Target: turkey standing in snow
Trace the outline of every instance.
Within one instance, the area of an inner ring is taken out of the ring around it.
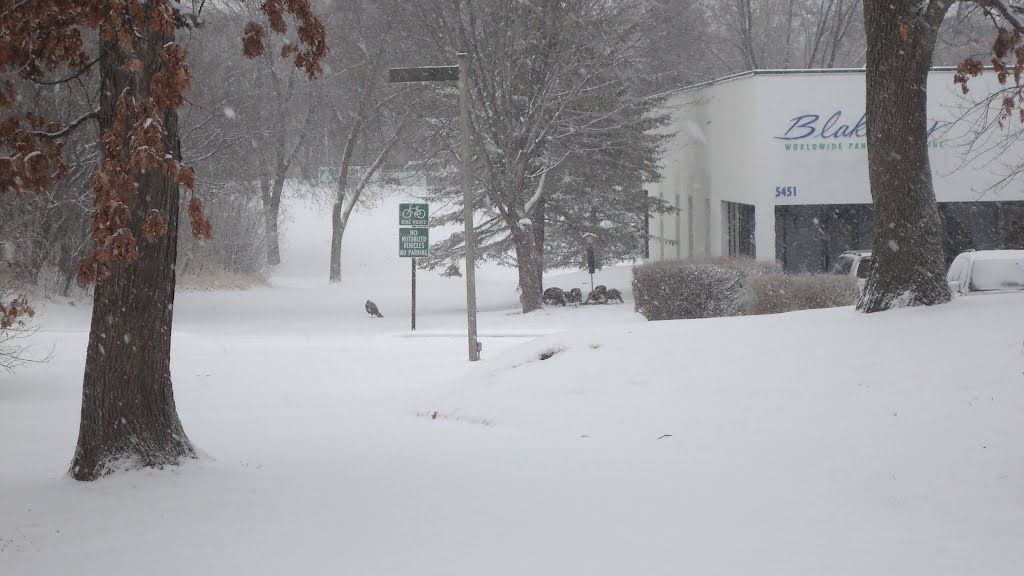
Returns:
[[[556,287],[547,288],[543,293],[542,302],[549,304],[559,304],[566,307],[567,301],[564,291]]]
[[[573,288],[566,294],[567,302],[574,304],[582,304],[583,300],[582,292],[580,288]]]
[[[598,285],[588,294],[587,301],[588,304],[592,302],[602,304],[607,304],[608,300],[607,293],[607,288],[603,285]]]
[[[367,300],[365,304],[365,309],[372,317],[376,317],[381,318],[383,317],[375,303],[369,300]]]
[[[622,295],[620,291],[616,289],[609,289],[605,294],[608,301],[617,300],[621,303],[625,303],[624,302]]]

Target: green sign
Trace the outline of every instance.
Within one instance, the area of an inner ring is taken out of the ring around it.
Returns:
[[[399,231],[400,242],[399,251],[399,257],[426,258],[429,254],[429,228],[417,228],[401,227]]]
[[[340,168],[334,167],[319,167],[318,180],[320,185],[333,185],[337,183],[340,176]]]
[[[424,203],[420,204],[406,204],[404,203],[400,205],[400,211],[399,226],[422,227],[429,227],[428,213],[428,204]]]

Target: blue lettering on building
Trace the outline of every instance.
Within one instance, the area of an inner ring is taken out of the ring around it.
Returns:
[[[866,138],[866,114],[862,114],[856,122],[852,124],[844,119],[843,111],[836,111],[827,117],[817,114],[804,114],[791,119],[787,129],[781,136],[775,136],[777,140],[795,141],[815,138],[833,140],[848,138]],[[935,138],[943,123],[934,120],[926,133],[929,140]]]

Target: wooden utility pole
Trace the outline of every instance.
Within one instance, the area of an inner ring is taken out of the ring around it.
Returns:
[[[480,357],[481,346],[477,338],[477,314],[475,280],[475,250],[472,189],[473,185],[470,129],[470,104],[468,55],[464,53],[457,53],[458,66],[439,66],[393,69],[389,69],[389,82],[414,82],[459,81],[459,97],[462,149],[462,167],[466,255],[467,315],[468,356],[470,361],[477,361]]]
[[[468,82],[468,55],[460,52],[457,56],[459,65],[460,105],[462,149],[462,166],[466,260],[467,310],[469,361],[477,361],[480,357],[480,345],[477,339],[477,316],[475,286],[475,251],[472,186],[472,162],[470,148],[470,96]]]

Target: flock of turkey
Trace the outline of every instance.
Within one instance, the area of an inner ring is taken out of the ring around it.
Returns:
[[[566,291],[556,287],[547,288],[543,293],[543,302],[546,304],[565,306],[569,304],[606,304],[612,301],[624,302],[621,292],[616,289],[609,289],[603,285],[599,285],[590,292],[584,301],[581,289],[576,288]]]
[[[544,291],[542,300],[545,304],[565,306],[569,304],[606,304],[612,301],[624,302],[621,292],[616,289],[609,289],[603,285],[598,285],[588,295],[584,302],[581,289],[576,288],[566,291],[556,287],[549,288]],[[374,302],[367,300],[365,304],[365,310],[372,317],[382,318],[383,316]]]

